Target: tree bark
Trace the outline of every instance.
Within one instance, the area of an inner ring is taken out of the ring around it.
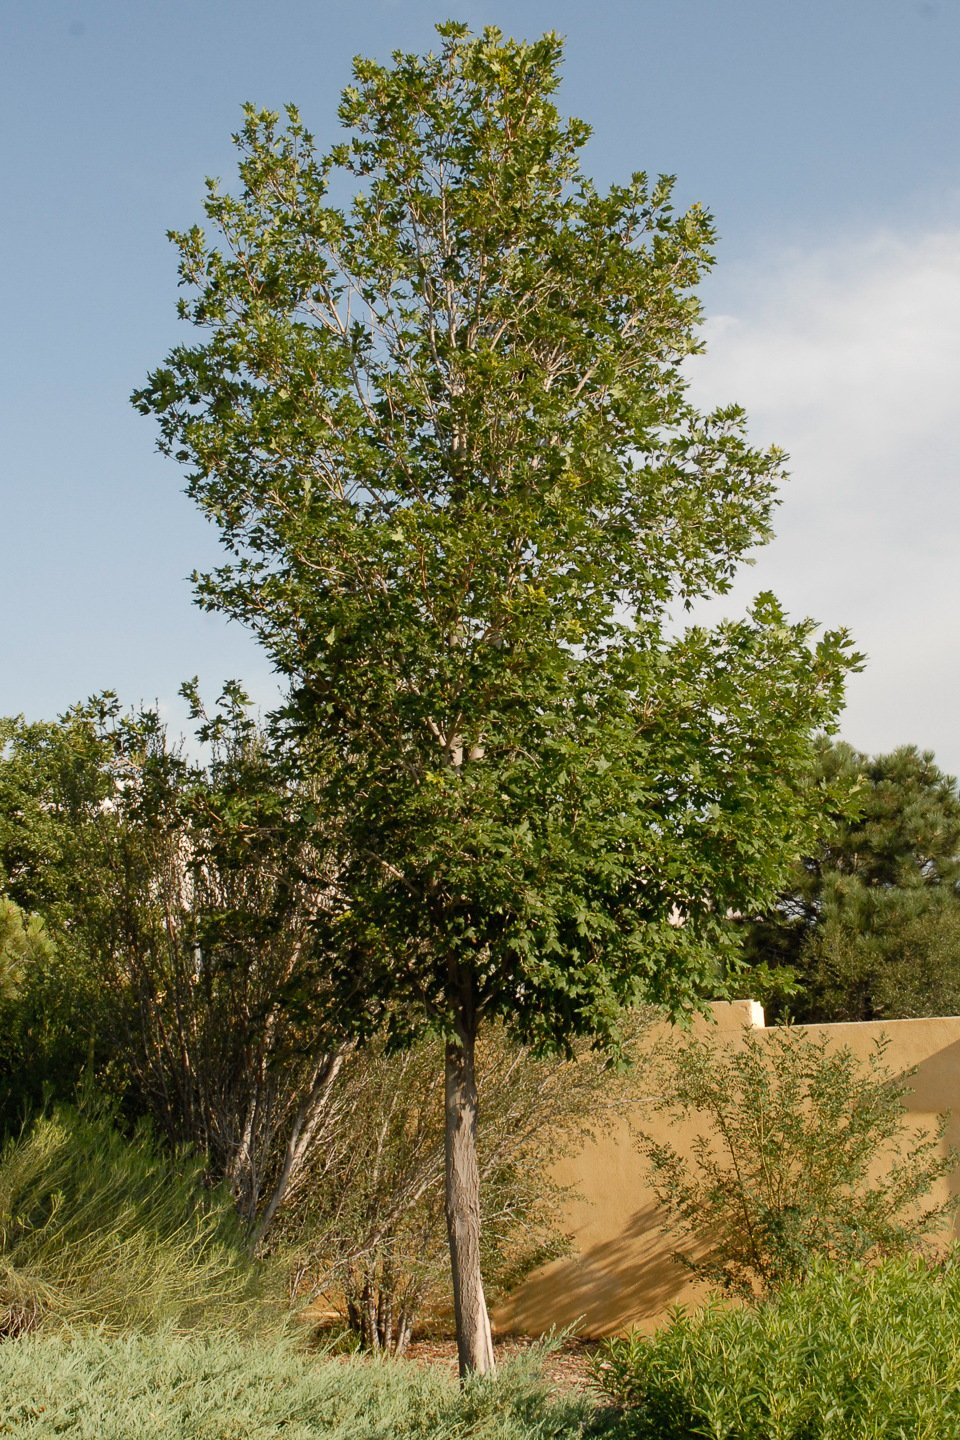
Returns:
[[[490,1324],[483,1288],[480,1260],[480,1184],[476,1145],[477,1094],[474,1063],[475,1027],[464,1026],[457,1041],[447,1043],[445,1065],[445,1184],[446,1218],[451,1261],[460,1379],[471,1373],[485,1374],[494,1368],[494,1359]]]

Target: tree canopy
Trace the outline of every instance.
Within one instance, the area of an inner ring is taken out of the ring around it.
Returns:
[[[938,769],[932,753],[908,746],[871,758],[842,742],[820,744],[818,770],[827,785],[842,775],[852,790],[852,808],[832,813],[832,825],[816,848],[796,865],[775,906],[747,925],[745,956],[750,965],[759,963],[773,991],[772,1015],[788,1008],[796,1018],[809,1021],[868,1020],[960,1011],[960,800],[955,779]]]
[[[683,361],[698,348],[696,285],[711,262],[712,222],[699,206],[675,213],[669,180],[639,173],[601,193],[580,168],[588,126],[561,117],[554,103],[562,46],[553,33],[527,44],[448,23],[436,55],[395,54],[391,67],[360,59],[339,111],[350,138],[319,155],[295,108],[280,116],[248,106],[239,136],[239,192],[209,182],[204,229],[178,233],[183,317],[201,332],[195,344],[178,346],[134,399],[160,421],[161,447],[189,468],[188,491],[219,529],[228,561],[197,580],[199,602],[250,625],[290,687],[281,722],[303,765],[322,770],[338,865],[323,898],[331,974],[358,1030],[386,1021],[401,1038],[430,1026],[447,1036],[448,1212],[463,1368],[485,1368],[491,1357],[478,1271],[457,1254],[478,1255],[472,1054],[480,1017],[501,1017],[519,1039],[550,1049],[586,1033],[611,1042],[621,1007],[640,998],[689,1007],[728,943],[727,911],[754,911],[775,893],[791,855],[811,845],[821,806],[810,777],[810,732],[834,722],[852,652],[842,631],[812,639],[812,622],[789,623],[772,595],[760,596],[747,620],[675,633],[670,607],[725,590],[745,551],[767,537],[783,456],[751,447],[739,407],[700,414],[688,399]]]

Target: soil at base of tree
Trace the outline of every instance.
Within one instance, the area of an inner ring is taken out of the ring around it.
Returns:
[[[548,1356],[544,1365],[545,1374],[559,1389],[591,1389],[590,1365],[600,1341],[567,1337]],[[415,1339],[410,1345],[404,1359],[410,1363],[437,1365],[446,1368],[454,1376],[457,1371],[457,1348],[454,1338],[434,1338]],[[494,1353],[498,1364],[538,1344],[536,1337],[515,1335],[494,1336]]]

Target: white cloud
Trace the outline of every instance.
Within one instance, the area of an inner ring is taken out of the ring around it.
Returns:
[[[791,477],[776,519],[777,539],[763,550],[719,609],[735,614],[758,589],[773,589],[794,613],[811,614],[828,625],[847,625],[869,657],[868,669],[851,681],[842,735],[871,752],[908,742],[934,749],[942,766],[960,772],[960,357],[960,231],[904,237],[884,235],[825,246],[813,254],[786,253],[726,276],[726,312],[705,327],[709,353],[691,365],[693,398],[702,406],[733,400],[745,405],[757,443],[777,442],[789,452]]]

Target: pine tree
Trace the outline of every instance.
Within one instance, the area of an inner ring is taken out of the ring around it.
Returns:
[[[842,777],[855,786],[852,812],[833,814],[833,828],[815,851],[799,863],[775,907],[746,927],[745,955],[750,966],[763,965],[764,982],[772,987],[770,1016],[788,1011],[797,1019],[811,1021],[865,1020],[960,1012],[960,801],[955,780],[937,767],[933,755],[909,745],[871,759],[843,743],[824,743],[819,752],[819,773],[827,786]],[[751,988],[751,973],[737,983]]]

